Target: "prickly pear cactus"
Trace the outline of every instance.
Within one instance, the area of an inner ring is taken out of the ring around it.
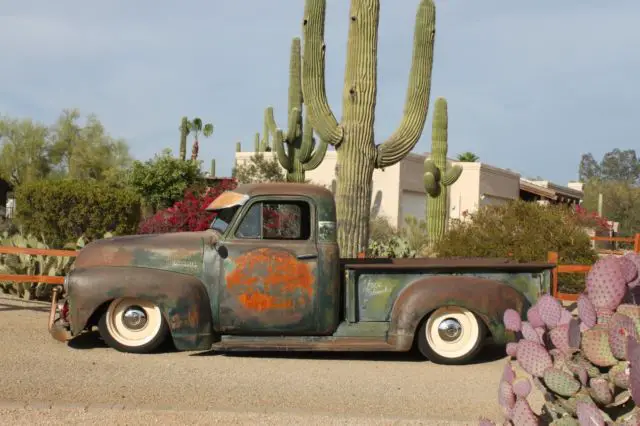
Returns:
[[[506,329],[516,333],[516,342],[507,344],[508,361],[499,385],[498,400],[505,418],[504,425],[608,425],[640,425],[640,409],[636,405],[640,399],[640,304],[629,301],[629,294],[637,284],[640,272],[640,254],[629,254],[622,257],[608,256],[595,263],[587,277],[586,292],[580,295],[577,303],[578,315],[574,316],[558,301],[549,295],[544,295],[527,311],[526,322],[516,310],[505,310],[503,321]],[[535,413],[527,400],[532,384],[543,394],[545,401],[540,414]],[[531,377],[516,377],[515,364]],[[496,424],[486,419],[480,419],[480,425],[487,426]]]

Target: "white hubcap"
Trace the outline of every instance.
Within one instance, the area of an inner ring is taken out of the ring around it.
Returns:
[[[144,345],[153,339],[159,332],[161,328],[162,320],[160,309],[152,303],[138,299],[128,298],[121,298],[113,301],[109,306],[107,313],[107,328],[112,338],[119,342],[120,344],[131,347]]]
[[[479,336],[479,326],[475,317],[471,312],[463,308],[455,307],[451,306],[438,309],[431,315],[427,321],[425,332],[427,341],[432,350],[442,357],[453,358],[457,358],[465,355],[473,349]]]

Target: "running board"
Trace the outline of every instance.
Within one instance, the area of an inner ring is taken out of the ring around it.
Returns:
[[[387,343],[385,339],[377,338],[337,337],[331,336],[321,337],[311,336],[222,336],[220,341],[213,344],[211,350],[238,351],[364,351],[399,351],[396,347]]]

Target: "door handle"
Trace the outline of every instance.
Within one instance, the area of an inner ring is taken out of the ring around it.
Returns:
[[[297,259],[303,260],[306,259],[314,259],[318,257],[318,256],[319,255],[310,253],[311,254],[303,254],[297,255]]]

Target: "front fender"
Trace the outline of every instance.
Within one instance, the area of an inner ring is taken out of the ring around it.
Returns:
[[[163,270],[138,267],[128,267],[99,266],[75,269],[69,276],[67,298],[69,305],[69,320],[72,334],[77,335],[86,328],[92,315],[106,302],[123,297],[132,297],[141,298],[155,303],[160,309],[169,327],[176,348],[182,350],[208,350],[212,344],[212,322],[211,307],[208,294],[202,281],[194,276]]]
[[[442,306],[458,306],[468,309],[473,312],[486,324],[496,343],[503,343],[513,339],[511,333],[505,330],[502,319],[504,312],[508,307],[514,309],[522,314],[530,305],[522,293],[502,282],[493,280],[474,277],[448,276],[436,276],[419,280],[408,286],[400,292],[392,308],[390,320],[389,339],[405,350],[409,350],[413,342],[415,333],[418,327],[427,314]]]

